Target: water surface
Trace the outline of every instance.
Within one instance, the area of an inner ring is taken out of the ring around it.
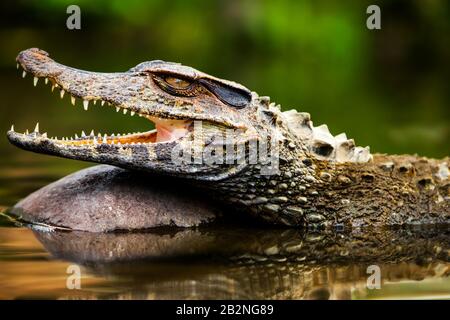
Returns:
[[[25,299],[29,298],[62,299],[390,299],[450,299],[450,272],[449,251],[450,233],[448,227],[432,227],[403,230],[354,230],[350,232],[335,232],[313,233],[291,229],[255,228],[224,225],[197,228],[134,233],[102,234],[54,231],[15,224],[3,215],[0,219],[0,299]],[[34,162],[18,159],[13,162],[3,162],[0,168],[0,204],[2,212],[34,190],[68,173],[75,168],[62,165],[59,159]],[[380,269],[381,289],[367,288],[367,267],[376,264]],[[81,268],[81,289],[68,289],[67,284],[73,266]]]

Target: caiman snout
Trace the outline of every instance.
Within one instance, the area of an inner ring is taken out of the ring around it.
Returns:
[[[50,58],[48,53],[46,51],[36,48],[30,48],[19,53],[16,59],[17,63],[18,63],[17,67],[22,66],[25,72],[32,73],[33,75],[41,77],[42,76],[54,76],[61,71],[60,65]],[[25,73],[22,75],[24,76],[27,74]]]

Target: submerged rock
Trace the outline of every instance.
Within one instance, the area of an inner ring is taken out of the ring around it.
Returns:
[[[34,192],[16,204],[9,212],[25,221],[77,230],[95,232],[105,232],[117,230],[135,230],[166,226],[185,227],[192,227],[211,222],[219,216],[218,206],[202,193],[179,180],[174,178],[156,176],[130,171],[107,165],[99,165],[73,173]]]

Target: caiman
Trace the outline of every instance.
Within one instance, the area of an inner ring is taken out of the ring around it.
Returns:
[[[292,110],[282,112],[280,106],[237,83],[216,78],[187,66],[158,60],[141,63],[125,72],[113,73],[101,73],[79,70],[57,63],[43,50],[33,48],[21,52],[16,59],[25,77],[28,72],[33,76],[35,86],[40,78],[58,90],[60,96],[69,95],[73,105],[80,105],[86,110],[95,105],[114,108],[125,115],[143,117],[154,123],[156,130],[129,134],[109,134],[82,133],[71,138],[57,138],[40,132],[38,124],[33,132],[18,133],[13,128],[6,134],[12,144],[29,151],[110,165],[133,171],[182,178],[195,188],[206,190],[223,203],[262,221],[280,225],[317,227],[370,226],[450,223],[450,209],[449,157],[439,160],[411,155],[395,155],[371,154],[368,147],[359,147],[343,133],[333,136],[325,125],[314,126],[309,114]],[[131,178],[127,183],[134,184]]]

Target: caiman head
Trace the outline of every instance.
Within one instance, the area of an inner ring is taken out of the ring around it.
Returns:
[[[71,138],[59,138],[40,132],[38,124],[33,132],[17,133],[12,126],[7,135],[11,143],[26,150],[68,158],[114,165],[124,168],[173,175],[201,180],[221,180],[232,176],[250,166],[258,168],[262,162],[272,164],[267,154],[273,155],[276,148],[276,161],[300,160],[307,158],[337,161],[367,161],[370,156],[367,149],[355,147],[352,140],[347,140],[344,133],[333,138],[326,126],[313,127],[308,114],[294,111],[281,112],[279,105],[270,102],[268,97],[260,97],[240,84],[216,78],[186,66],[158,60],[141,63],[125,72],[113,73],[102,73],[79,70],[57,63],[43,50],[33,48],[21,52],[16,59],[18,67],[23,68],[23,76],[29,73],[33,76],[35,86],[41,77],[53,89],[58,88],[60,96],[69,95],[72,104],[83,107],[86,111],[90,108],[111,107],[124,115],[144,117],[155,124],[156,130],[131,134],[100,134],[93,131],[88,134],[84,132]],[[259,144],[253,158],[251,152],[256,140]],[[261,158],[261,151],[267,155]],[[261,148],[261,141],[266,149]]]
[[[53,89],[58,88],[61,99],[64,95],[69,95],[72,104],[80,106],[87,110],[94,105],[114,108],[123,115],[144,117],[155,124],[156,130],[131,134],[116,134],[82,133],[71,138],[58,138],[39,131],[38,124],[33,132],[17,133],[12,127],[8,134],[8,139],[15,145],[26,150],[68,158],[109,164],[131,169],[155,172],[211,180],[230,175],[243,168],[244,164],[205,164],[197,159],[191,163],[181,163],[172,159],[175,153],[182,149],[198,150],[201,146],[206,147],[219,135],[224,136],[226,132],[233,132],[232,137],[235,143],[244,143],[257,137],[257,132],[255,116],[260,99],[246,88],[236,83],[213,77],[186,66],[158,60],[141,63],[125,72],[111,73],[103,73],[84,71],[65,66],[54,61],[47,52],[36,48],[21,51],[17,58],[18,67],[23,68],[23,76],[29,73],[33,76],[35,86],[40,78]],[[195,126],[201,129],[196,133]]]

